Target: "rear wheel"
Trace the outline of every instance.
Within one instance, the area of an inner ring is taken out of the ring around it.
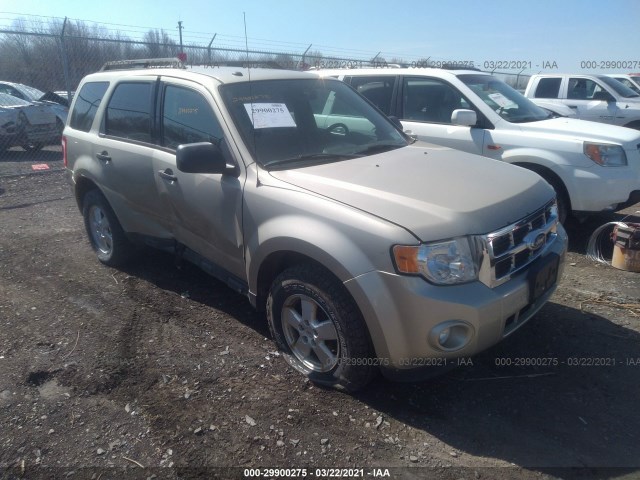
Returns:
[[[361,314],[347,291],[328,271],[314,265],[308,264],[293,267],[286,270],[274,280],[267,301],[267,316],[271,332],[288,363],[315,383],[349,391],[359,390],[369,383],[377,372],[367,329]]]
[[[106,265],[114,267],[123,265],[128,262],[134,252],[134,248],[127,238],[114,213],[104,196],[97,190],[90,190],[83,198],[83,215],[86,229],[91,245],[100,261]]]

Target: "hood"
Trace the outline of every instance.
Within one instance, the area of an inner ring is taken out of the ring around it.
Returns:
[[[584,141],[590,141],[620,144],[629,144],[628,148],[637,148],[637,144],[640,143],[640,131],[624,127],[589,121],[570,118],[554,118],[547,120],[518,124],[516,125],[524,131],[528,131],[541,134],[556,135],[571,135],[575,140]]]
[[[464,235],[489,233],[517,221],[545,205],[554,195],[552,188],[535,173],[503,162],[450,149],[418,142],[413,145],[388,152],[361,158],[283,171],[270,171],[271,176],[287,183],[364,211],[406,228],[422,241],[440,240]]]
[[[617,101],[617,103],[620,108],[624,108],[624,104],[627,103],[631,104],[634,108],[640,108],[638,104],[640,101],[640,96],[635,96],[637,97],[620,97]]]

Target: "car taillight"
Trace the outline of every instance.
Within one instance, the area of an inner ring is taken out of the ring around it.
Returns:
[[[67,155],[67,140],[65,136],[62,136],[61,141],[63,157],[63,164],[65,168],[66,168],[68,164]]]

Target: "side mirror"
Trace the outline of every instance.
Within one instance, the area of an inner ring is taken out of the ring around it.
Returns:
[[[233,170],[233,167],[228,167],[225,157],[220,147],[209,142],[201,142],[197,143],[179,145],[176,151],[176,163],[178,170],[187,173],[196,173],[223,174]]]
[[[477,124],[477,115],[475,111],[467,109],[457,109],[452,112],[451,119],[451,123],[455,125],[462,126],[467,126],[472,127]]]

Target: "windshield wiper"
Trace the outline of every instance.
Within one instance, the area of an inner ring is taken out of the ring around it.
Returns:
[[[354,152],[358,155],[367,155],[385,152],[391,150],[402,147],[407,145],[401,145],[393,143],[394,144],[388,143],[377,144],[371,145],[364,149]]]
[[[349,154],[329,153],[314,153],[312,154],[304,154],[293,157],[282,159],[274,160],[265,164],[265,168],[270,168],[275,166],[279,166],[284,164],[302,162],[309,160],[342,160],[346,159],[355,158],[360,155]]]
[[[524,117],[509,119],[508,121],[511,123],[527,123],[540,121],[549,119],[554,117],[550,116],[540,117],[526,116],[528,117]]]

